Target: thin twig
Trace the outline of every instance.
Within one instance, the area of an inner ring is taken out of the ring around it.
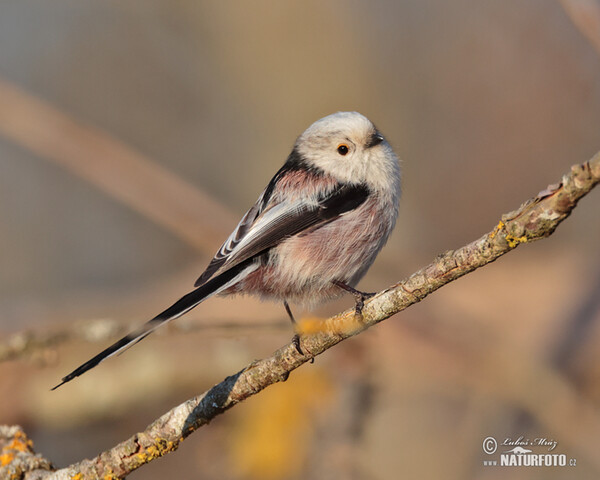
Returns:
[[[457,250],[443,253],[430,264],[403,281],[378,294],[365,304],[362,321],[359,325],[354,319],[354,310],[348,310],[325,321],[324,327],[301,339],[305,355],[300,355],[293,344],[288,344],[277,351],[270,357],[253,363],[204,393],[174,408],[152,423],[148,428],[91,460],[84,460],[45,477],[53,480],[106,478],[111,479],[123,478],[134,470],[156,458],[175,450],[187,436],[233,406],[276,382],[285,381],[294,369],[345,339],[359,333],[422,300],[431,293],[446,284],[493,261],[522,244],[548,237],[575,207],[578,201],[600,182],[600,152],[591,161],[573,167],[560,183],[549,187],[525,203],[517,210],[506,214],[494,229],[477,240]]]
[[[123,335],[132,329],[132,325],[125,322],[119,322],[113,319],[107,318],[77,322],[69,325],[62,325],[46,329],[31,329],[17,332],[10,335],[0,343],[0,362],[12,360],[37,353],[41,349],[52,348],[66,342],[75,341],[84,341],[90,343],[99,343],[113,340],[116,336]],[[189,332],[209,330],[237,332],[252,330],[256,331],[289,330],[289,323],[282,317],[281,321],[256,322],[248,321],[222,320],[217,323],[188,323],[182,322],[170,324],[168,329],[161,332],[163,334],[175,332]]]

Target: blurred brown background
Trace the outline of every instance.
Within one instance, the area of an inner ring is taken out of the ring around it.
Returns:
[[[16,331],[63,332],[75,325],[128,326],[142,323],[188,290],[211,256],[287,156],[295,137],[316,119],[338,110],[357,110],[374,120],[402,159],[404,192],[397,231],[360,287],[367,292],[382,289],[432,260],[437,253],[468,243],[495,226],[500,217],[600,150],[600,52],[572,20],[579,10],[565,11],[571,1],[478,1],[268,2],[22,0],[0,2],[0,343],[15,342]],[[285,479],[494,478],[599,478],[600,385],[600,236],[599,191],[593,191],[549,240],[523,247],[494,264],[444,288],[429,299],[331,351],[190,437],[177,452],[140,469],[129,478]],[[42,453],[60,467],[90,457],[143,429],[157,416],[287,342],[292,334],[282,307],[244,298],[211,300],[130,351],[53,393],[48,390],[65,374],[110,343],[119,333],[100,332],[100,342],[78,338],[35,349],[0,364],[0,423],[21,423]],[[484,467],[483,439],[490,435],[499,440],[522,437],[556,439],[556,451],[578,460],[576,468]],[[346,297],[313,313],[326,316],[352,304]],[[579,23],[595,31],[593,9]]]

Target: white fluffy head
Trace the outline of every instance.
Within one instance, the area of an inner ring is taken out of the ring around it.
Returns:
[[[398,195],[399,191],[400,173],[398,159],[387,142],[369,119],[357,112],[338,112],[314,122],[297,140],[295,148],[308,164],[320,169],[344,183],[363,183],[373,190],[385,193]]]

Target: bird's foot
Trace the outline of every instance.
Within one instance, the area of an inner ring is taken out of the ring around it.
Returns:
[[[363,318],[362,311],[364,306],[364,302],[369,299],[376,295],[376,293],[358,292],[358,295],[355,295],[355,316],[362,324]]]
[[[292,338],[292,343],[296,349],[296,350],[300,355],[304,355],[304,353],[301,347],[300,336],[300,335],[296,333]]]
[[[297,333],[292,337],[292,343],[299,354],[303,356],[305,355],[301,347],[301,340],[300,335]],[[287,301],[282,302],[289,316],[293,326],[297,332],[298,325],[295,319]],[[314,358],[315,357],[311,358],[311,363],[314,363]]]
[[[363,318],[362,311],[364,306],[364,302],[369,299],[376,295],[376,293],[370,293],[364,292],[357,290],[350,286],[342,282],[338,281],[332,281],[335,285],[353,295],[355,300],[355,316],[356,320],[362,323],[364,319]]]
[[[291,342],[294,346],[296,350],[300,355],[304,356],[305,354],[301,347],[301,338],[300,336],[297,332],[292,338],[292,342]],[[310,360],[310,364],[314,363],[314,358],[313,356]]]

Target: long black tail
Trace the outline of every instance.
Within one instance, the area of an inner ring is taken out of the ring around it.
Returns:
[[[198,305],[204,300],[226,288],[228,284],[244,271],[249,262],[245,262],[231,269],[220,274],[181,298],[171,306],[136,330],[119,340],[86,362],[64,377],[60,383],[50,390],[54,390],[75,378],[90,370],[107,358],[124,350],[136,344],[162,325],[186,313]]]

